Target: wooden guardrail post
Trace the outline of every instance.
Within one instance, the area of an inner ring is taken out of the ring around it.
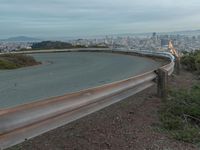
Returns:
[[[175,66],[176,74],[179,75],[180,73],[180,57],[174,57],[176,58],[175,62]]]
[[[168,76],[168,71],[165,70],[160,68],[160,69],[157,70],[158,77],[157,82],[157,92],[158,96],[164,99],[167,98],[167,90]]]

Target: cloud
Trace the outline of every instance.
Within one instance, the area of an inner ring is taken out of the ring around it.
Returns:
[[[177,29],[177,30],[195,28],[200,28],[198,19],[200,15],[199,8],[200,10],[200,0],[194,0],[187,1],[179,0],[154,0],[152,1],[146,0],[73,0],[6,0],[0,0],[0,32],[2,36],[19,35],[24,34],[29,35],[40,36],[44,35],[49,36],[59,36],[85,34],[119,33],[126,32],[150,32],[160,30],[167,31]]]

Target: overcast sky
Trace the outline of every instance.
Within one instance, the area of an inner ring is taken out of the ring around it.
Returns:
[[[200,0],[0,0],[0,37],[6,37],[24,35],[38,37],[80,36],[125,33],[154,32],[165,31],[187,30],[200,29]]]

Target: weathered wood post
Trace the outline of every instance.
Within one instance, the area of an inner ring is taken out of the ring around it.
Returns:
[[[157,70],[158,77],[157,80],[157,93],[159,97],[164,99],[167,98],[167,93],[168,95],[167,91],[168,77],[168,71],[165,70],[160,68],[160,69]]]
[[[176,58],[175,62],[175,66],[176,74],[179,75],[180,73],[180,57],[175,56],[175,60]]]

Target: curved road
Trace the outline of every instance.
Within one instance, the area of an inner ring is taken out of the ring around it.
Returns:
[[[162,65],[162,62],[157,62],[152,59],[134,56],[125,55],[109,53],[85,52],[69,52],[65,53],[54,53],[36,54],[32,54],[37,60],[42,62],[42,65],[31,67],[22,68],[14,70],[0,70],[0,109],[11,107],[51,97],[62,95],[68,93],[77,91],[111,82],[120,80],[155,69]]]

